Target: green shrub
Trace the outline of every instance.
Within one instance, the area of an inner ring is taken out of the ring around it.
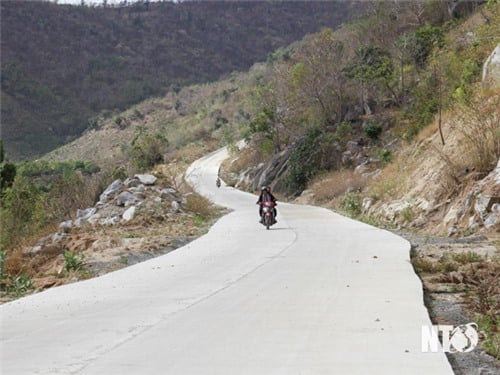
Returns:
[[[7,248],[12,244],[17,242],[23,237],[35,233],[46,225],[47,213],[44,208],[44,193],[40,188],[27,178],[17,175],[12,186],[12,187],[5,190],[2,199],[2,212],[1,243],[2,247]]]
[[[0,290],[5,293],[16,297],[20,296],[28,291],[33,288],[32,282],[29,276],[25,274],[15,276],[11,277],[10,276],[3,278],[5,279],[0,279]]]
[[[36,161],[20,163],[11,187],[5,188],[1,197],[1,214],[2,220],[0,244],[3,249],[8,249],[20,242],[23,238],[35,235],[48,225],[66,219],[79,208],[92,205],[103,188],[110,179],[106,173],[94,174],[101,169],[97,166],[89,162],[79,161],[59,162]]]
[[[341,143],[346,143],[347,140],[352,131],[352,125],[349,121],[344,121],[336,125],[335,135],[336,139]]]
[[[145,133],[139,129],[139,133],[132,142],[132,146],[128,153],[131,158],[132,163],[141,170],[145,170],[150,168],[159,163],[163,162],[164,156],[168,149],[169,143],[166,137],[160,133]]]
[[[260,132],[268,134],[271,130],[272,124],[274,117],[274,112],[269,109],[264,109],[255,116],[252,120],[249,125],[250,131],[253,133],[260,133]]]
[[[492,356],[498,360],[500,360],[500,334],[499,330],[500,326],[500,315],[484,314],[480,314],[476,316],[475,321],[478,325],[480,331],[486,332],[486,336],[482,342],[482,345],[486,351]]]
[[[416,66],[421,67],[425,66],[428,57],[434,47],[442,47],[444,43],[444,35],[443,31],[440,27],[436,26],[425,25],[413,33],[409,35],[407,49]]]
[[[486,260],[486,257],[472,251],[468,251],[468,252],[457,253],[452,255],[453,260],[461,264],[467,264],[477,262],[482,262]]]
[[[377,152],[377,155],[382,162],[385,163],[389,163],[392,159],[392,154],[390,150],[384,149],[382,149]]]
[[[373,121],[369,121],[363,124],[363,130],[365,135],[371,139],[374,140],[378,139],[378,138],[382,132],[382,125],[377,122]]]
[[[401,216],[403,219],[403,220],[408,222],[412,220],[414,216],[414,213],[412,208],[410,207],[405,207],[401,212]]]
[[[84,255],[81,253],[78,254],[67,250],[64,253],[64,264],[65,270],[69,272],[69,271],[73,270],[78,271],[82,269],[84,265]]]
[[[361,214],[362,203],[360,194],[356,192],[348,192],[344,194],[344,195],[341,206],[343,211],[350,215],[350,216],[355,217]]]

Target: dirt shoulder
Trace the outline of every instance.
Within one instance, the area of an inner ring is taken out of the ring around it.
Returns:
[[[425,302],[433,324],[458,326],[474,322],[479,325],[479,345],[470,352],[446,354],[456,375],[480,374],[485,375],[492,375],[500,373],[500,335],[498,331],[500,316],[500,241],[480,234],[464,238],[449,238],[428,236],[409,232],[395,231],[395,233],[407,239],[412,244],[412,263],[423,284]]]

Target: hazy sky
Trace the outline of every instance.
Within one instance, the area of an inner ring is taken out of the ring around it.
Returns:
[[[72,4],[79,5],[81,4],[81,0],[58,0],[57,2],[60,4]],[[86,5],[87,4],[102,4],[104,0],[84,0]],[[122,2],[124,0],[107,0],[108,5],[109,4],[118,4]],[[129,3],[133,2],[138,0],[128,0]],[[159,0],[150,0],[150,2],[157,1]],[[55,1],[53,0],[48,0],[53,2]]]

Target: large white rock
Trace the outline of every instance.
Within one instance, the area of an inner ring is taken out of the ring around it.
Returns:
[[[498,44],[485,62],[483,66],[482,80],[484,85],[490,87],[496,87],[500,86],[500,44]]]
[[[140,182],[145,185],[154,185],[158,178],[153,175],[149,174],[137,174],[133,177],[138,178]]]
[[[122,218],[123,220],[128,222],[129,221],[133,219],[135,214],[136,208],[135,206],[131,206],[123,213]]]
[[[123,186],[123,183],[121,179],[116,179],[112,184],[108,186],[104,192],[100,195],[100,200],[103,204],[104,203],[108,202],[110,198],[116,194]]]

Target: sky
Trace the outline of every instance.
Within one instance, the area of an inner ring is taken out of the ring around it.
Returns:
[[[70,4],[79,5],[81,4],[81,0],[57,0],[58,5],[59,4]],[[86,5],[97,4],[102,4],[104,0],[84,0]],[[119,4],[123,2],[125,0],[107,0],[108,5],[115,4]],[[133,2],[138,0],[128,0],[129,3]],[[151,2],[158,1],[160,0],[149,0]],[[50,0],[48,1],[55,2],[54,0]]]

